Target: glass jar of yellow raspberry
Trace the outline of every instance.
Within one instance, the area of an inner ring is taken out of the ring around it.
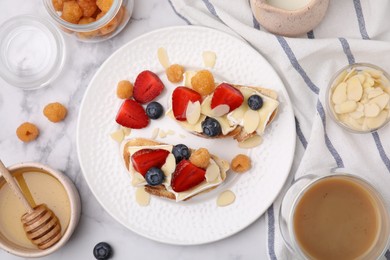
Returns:
[[[131,16],[134,4],[134,0],[43,0],[45,7],[49,14],[56,22],[59,27],[66,33],[74,35],[78,40],[86,42],[99,42],[111,38],[116,35],[125,27]]]

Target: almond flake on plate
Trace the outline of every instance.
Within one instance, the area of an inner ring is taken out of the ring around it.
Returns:
[[[157,52],[158,59],[161,65],[166,69],[170,66],[170,64],[166,49],[161,47],[161,48],[158,49]]]
[[[227,206],[231,204],[235,201],[235,195],[232,191],[228,190],[227,190],[219,194],[219,195],[217,199],[217,204],[220,208],[221,207]]]
[[[122,129],[121,128],[116,131],[110,134],[111,138],[117,142],[120,143],[122,142],[124,138],[124,134]]]
[[[159,132],[159,128],[155,128],[152,133],[151,138],[152,139],[156,139],[157,137]]]
[[[244,141],[239,143],[238,145],[240,148],[244,148],[247,149],[255,147],[261,144],[262,140],[261,136],[257,135],[253,135],[255,136],[251,137]]]
[[[216,56],[215,52],[211,51],[204,51],[202,54],[204,65],[206,67],[214,68],[216,61]]]
[[[137,203],[141,206],[148,206],[150,202],[151,195],[144,190],[144,187],[140,187],[136,189],[135,198]]]

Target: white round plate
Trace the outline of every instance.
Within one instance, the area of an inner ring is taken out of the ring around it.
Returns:
[[[106,211],[118,221],[131,230],[150,239],[170,244],[191,245],[211,242],[225,238],[245,228],[263,214],[276,198],[289,174],[295,147],[295,123],[291,103],[282,82],[272,67],[263,57],[244,42],[230,35],[208,28],[192,26],[164,28],[144,35],[128,43],[113,54],[100,68],[92,80],[85,94],[80,111],[77,130],[77,148],[82,171],[91,190]],[[229,171],[227,180],[213,191],[197,196],[188,201],[179,203],[153,196],[148,207],[140,207],[135,200],[135,188],[131,187],[130,177],[123,166],[118,144],[108,136],[119,127],[114,120],[122,101],[115,96],[117,81],[127,79],[133,82],[138,74],[144,70],[150,70],[158,74],[166,86],[166,90],[156,99],[167,108],[168,98],[175,86],[167,80],[164,70],[157,59],[157,49],[163,46],[167,51],[171,63],[182,64],[186,69],[197,70],[204,68],[202,56],[202,52],[207,50],[216,52],[217,62],[212,71],[217,81],[224,81],[245,85],[259,85],[278,91],[280,104],[279,113],[264,135],[263,143],[258,147],[248,150],[240,149],[233,139],[204,139],[190,134],[181,129],[176,122],[166,116],[156,121],[152,121],[148,127],[140,130],[132,130],[130,138],[140,136],[150,138],[154,129],[158,127],[165,131],[172,130],[176,133],[158,141],[172,144],[183,143],[192,148],[206,147],[214,154],[230,162],[236,154],[245,153],[251,157],[253,166],[249,172],[239,175]],[[228,189],[235,193],[236,199],[234,203],[226,207],[217,207],[216,200],[218,194]]]

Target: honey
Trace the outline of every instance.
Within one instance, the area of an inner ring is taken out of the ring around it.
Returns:
[[[56,178],[44,172],[40,172],[35,169],[34,170],[22,172],[20,171],[13,174],[21,189],[27,199],[33,207],[39,204],[46,204],[48,208],[50,208],[58,218],[62,229],[61,231],[64,235],[70,220],[70,204],[68,196],[64,187]],[[15,244],[23,247],[33,249],[37,247],[28,240],[21,222],[21,217],[26,211],[22,204],[10,189],[3,179],[0,179],[0,235],[2,235]]]

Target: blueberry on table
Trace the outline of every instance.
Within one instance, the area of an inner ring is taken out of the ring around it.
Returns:
[[[172,152],[176,160],[176,163],[178,163],[182,160],[185,159],[189,159],[190,155],[190,152],[187,146],[183,144],[178,144],[173,147]]]
[[[202,130],[204,134],[210,137],[214,137],[220,135],[222,132],[220,123],[215,119],[210,117],[206,117],[206,118],[201,124]]]
[[[104,242],[101,242],[94,246],[94,248],[93,253],[96,259],[100,260],[104,260],[109,259],[112,255],[112,249],[110,245],[108,243]]]
[[[248,105],[250,109],[255,110],[259,110],[263,105],[263,99],[258,95],[253,95],[249,97],[247,103],[248,101]]]
[[[164,110],[161,104],[157,102],[152,102],[148,104],[146,108],[146,113],[150,119],[157,119],[161,117],[163,113]]]
[[[152,167],[146,172],[145,177],[146,182],[150,185],[153,186],[159,185],[163,183],[165,176],[162,170],[156,167]]]

